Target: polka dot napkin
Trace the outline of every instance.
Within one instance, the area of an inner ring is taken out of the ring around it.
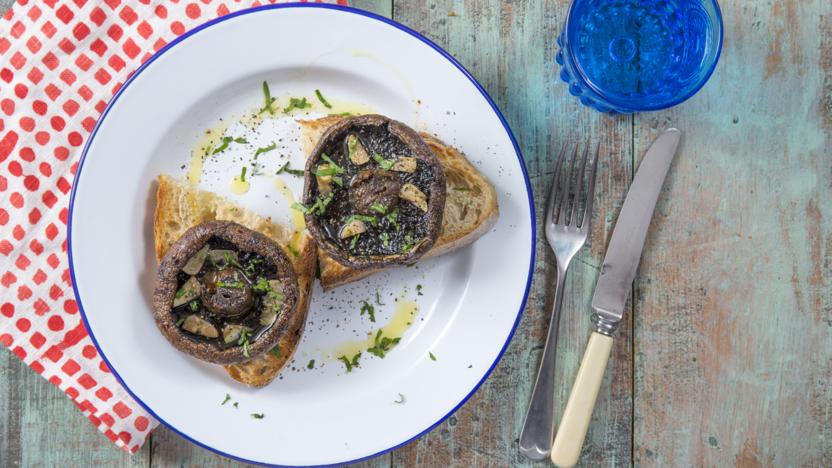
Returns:
[[[71,286],[66,239],[69,192],[83,145],[107,102],[134,70],[171,40],[203,22],[245,8],[261,5],[261,1],[206,0],[196,1],[107,0],[37,1],[19,0],[0,20],[0,342],[38,373],[65,392],[89,420],[112,441],[132,454],[139,449],[157,422],[122,389],[94,347],[81,320]],[[332,0],[327,3],[347,4],[346,0]]]

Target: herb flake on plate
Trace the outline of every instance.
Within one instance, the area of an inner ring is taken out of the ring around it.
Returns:
[[[328,109],[332,109],[332,106],[324,97],[319,89],[316,89],[315,92],[316,96],[321,103]]]
[[[302,177],[304,176],[304,170],[292,169],[289,162],[287,162],[281,166],[275,174],[278,175],[284,172],[295,176]]]

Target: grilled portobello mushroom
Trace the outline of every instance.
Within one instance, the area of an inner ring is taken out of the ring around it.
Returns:
[[[414,130],[399,122],[380,115],[366,115],[343,119],[328,129],[310,155],[306,164],[303,204],[295,207],[304,212],[307,226],[321,248],[340,264],[359,269],[377,268],[388,264],[412,264],[432,247],[439,236],[446,196],[444,172],[438,159]]]
[[[153,299],[154,318],[159,329],[172,345],[181,351],[204,361],[220,364],[240,363],[271,350],[284,334],[291,333],[287,326],[296,310],[299,295],[297,278],[289,260],[278,245],[265,236],[233,222],[223,221],[211,221],[196,226],[188,230],[173,244],[161,262],[158,272]]]

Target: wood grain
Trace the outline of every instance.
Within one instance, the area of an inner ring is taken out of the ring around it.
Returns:
[[[603,142],[605,156],[599,169],[595,226],[590,244],[574,260],[567,277],[558,353],[556,404],[559,414],[564,406],[590,331],[589,300],[614,217],[597,215],[618,211],[631,176],[631,117],[611,117],[586,109],[569,95],[557,76],[555,39],[563,23],[567,1],[510,2],[488,1],[438,1],[426,8],[418,2],[395,1],[394,17],[430,38],[451,53],[474,74],[503,111],[520,144],[533,185],[538,219],[543,219],[542,213],[556,156],[561,146],[587,140]],[[538,228],[535,277],[525,315],[503,359],[481,389],[458,412],[432,432],[393,454],[395,466],[518,466],[530,463],[517,451],[517,442],[543,347],[555,275],[554,259]],[[629,464],[631,459],[632,383],[630,322],[622,324],[581,461],[588,466]]]
[[[832,158],[832,80],[832,9],[827,1],[795,2],[722,2],[727,37],[719,67],[707,86],[691,100],[669,111],[635,117],[635,155],[641,155],[660,129],[675,125],[684,131],[683,142],[655,215],[636,286],[635,422],[635,463],[647,466],[832,466],[832,398],[829,381],[832,376],[832,292],[830,285],[832,261]]]

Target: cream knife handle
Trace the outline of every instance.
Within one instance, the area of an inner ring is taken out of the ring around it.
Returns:
[[[554,464],[560,467],[572,467],[577,463],[589,424],[610,353],[612,344],[612,338],[594,331],[590,337],[555,437],[551,453],[551,459]]]

